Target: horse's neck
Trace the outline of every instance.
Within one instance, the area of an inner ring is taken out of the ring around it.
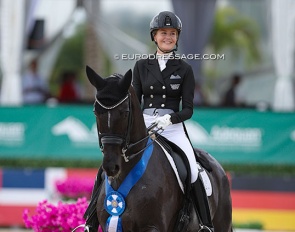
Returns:
[[[121,170],[119,176],[115,178],[111,179],[111,185],[114,190],[117,190],[125,179],[129,173],[130,173],[134,166],[135,166],[142,156],[140,155],[138,155],[138,156],[128,162],[125,162],[123,158],[122,159]]]
[[[141,140],[143,140],[131,148],[127,150],[126,154],[127,156],[138,153],[139,152],[140,153],[126,163],[122,157],[121,162],[121,171],[120,175],[116,178],[112,180],[112,186],[114,189],[118,189],[121,184],[132,169],[138,162],[141,158],[145,148],[147,141],[148,140],[143,138],[147,138],[147,132],[146,128],[140,107],[141,106],[134,105],[134,101],[132,106],[133,108],[133,121],[130,133],[130,140],[131,144],[136,143]]]
[[[133,121],[130,135],[130,139],[131,143],[135,143],[141,140],[144,140],[133,147],[127,154],[130,154],[135,153],[143,149],[146,144],[146,140],[145,140],[142,139],[146,137],[147,137],[147,132],[144,120],[142,113],[142,111],[139,104],[136,104],[139,102],[135,102],[135,100],[134,98],[132,103],[133,113]]]

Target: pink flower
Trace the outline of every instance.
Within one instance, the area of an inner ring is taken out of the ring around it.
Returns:
[[[89,200],[91,196],[94,182],[95,181],[91,178],[72,178],[74,177],[63,180],[56,181],[56,189],[59,194],[65,199],[77,199],[80,197],[85,197]]]
[[[36,214],[30,217],[29,214],[29,210],[25,209],[23,213],[23,219],[27,228],[31,228],[36,232],[59,232],[61,231],[66,232],[70,232],[77,226],[85,223],[83,216],[88,206],[87,198],[80,198],[74,203],[66,203],[60,202],[56,205],[51,204],[46,200],[39,202],[39,203],[36,209]],[[75,231],[80,232],[84,230],[82,228]]]

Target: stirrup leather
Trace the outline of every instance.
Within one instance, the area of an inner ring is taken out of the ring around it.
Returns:
[[[214,232],[214,227],[212,222],[211,219],[210,209],[208,200],[202,181],[199,176],[199,178],[192,184],[192,195],[194,203],[194,207],[196,211],[199,221],[200,228],[198,232],[206,232],[204,231]]]

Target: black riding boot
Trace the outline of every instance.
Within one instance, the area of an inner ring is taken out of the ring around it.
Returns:
[[[84,214],[84,219],[86,219],[85,227],[84,231],[87,232],[96,232],[98,231],[99,223],[98,221],[96,209],[97,199],[100,192],[102,180],[102,175],[103,171],[101,166],[98,171],[93,189],[91,199],[87,209]]]
[[[202,181],[201,181],[200,177],[198,177],[197,181],[192,184],[192,197],[194,204],[196,210],[198,215],[201,220],[201,227],[202,227],[199,231],[206,232],[204,231],[214,232],[214,228],[212,222],[211,217],[208,200]]]

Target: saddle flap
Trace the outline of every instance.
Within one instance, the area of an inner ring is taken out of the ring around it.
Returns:
[[[187,169],[181,157],[176,152],[172,150],[170,153],[170,154],[174,161],[178,172],[181,180],[184,185],[188,174]]]
[[[176,175],[179,179],[180,185],[182,185],[185,191],[190,188],[191,172],[188,159],[187,158],[183,151],[175,144],[165,138],[165,137],[158,135],[156,140],[158,143],[167,154],[166,155]]]
[[[184,184],[184,183],[181,179],[177,169],[176,164],[173,159],[172,157],[164,147],[156,140],[156,141],[161,148],[165,154],[175,174],[179,185],[183,193],[185,193]]]
[[[157,135],[157,142],[161,145],[162,149],[168,153],[172,159],[171,161],[167,155],[167,157],[172,167],[175,166],[176,170],[174,170],[177,177],[178,175],[182,185],[185,186],[185,190],[190,188],[191,178],[190,180],[191,174],[190,166],[188,160],[182,149],[172,142],[166,139],[165,137]],[[212,196],[212,187],[211,182],[208,175],[206,171],[211,172],[212,170],[208,160],[204,159],[199,153],[203,154],[205,151],[198,149],[194,149],[195,154],[199,173],[199,177],[202,181],[203,184],[206,191],[207,196]]]

